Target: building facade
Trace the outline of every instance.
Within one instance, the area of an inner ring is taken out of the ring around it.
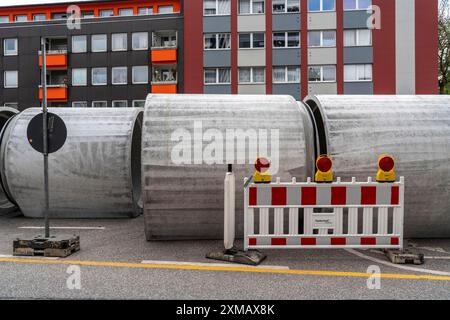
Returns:
[[[0,94],[0,104],[21,109],[39,106],[42,97],[40,41],[42,36],[47,39],[48,96],[49,106],[86,107],[111,107],[140,106],[148,93],[269,94],[288,94],[300,99],[309,94],[438,94],[438,55],[437,0],[147,0],[119,0],[7,7],[0,7]],[[75,3],[80,9],[79,28],[72,28],[67,25],[74,22],[68,7]]]

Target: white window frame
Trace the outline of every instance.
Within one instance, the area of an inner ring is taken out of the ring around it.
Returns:
[[[343,10],[346,11],[364,11],[368,10],[368,8],[362,9],[361,10],[359,3],[360,5],[360,0],[355,0],[356,4],[356,8],[354,9],[345,9],[344,4],[343,2]],[[373,0],[371,0],[371,5],[369,7],[373,5]]]
[[[5,15],[1,15],[0,18],[3,18],[1,19],[0,20],[0,24],[1,23],[7,23],[11,22],[9,20],[9,16]],[[3,21],[1,21],[1,20],[5,20]]]
[[[149,46],[149,33],[147,32],[133,32],[132,35],[132,50],[135,51],[139,51],[148,50]],[[147,38],[147,44],[145,48],[137,48],[134,46],[134,42],[133,38],[138,34],[146,34]]]
[[[113,17],[114,15],[114,10],[112,9],[100,9],[99,12],[99,16],[97,17],[104,18]],[[101,12],[112,12],[112,15],[103,16],[102,17]]]
[[[286,31],[284,32],[285,36],[285,46],[283,47],[275,47],[272,43],[273,49],[278,49],[295,48],[300,48],[301,44],[301,33],[296,31]],[[288,34],[291,33],[298,33],[299,37],[299,42],[298,46],[288,46]],[[283,33],[283,31],[279,31],[281,32],[274,32],[272,34],[272,41],[273,41],[275,33]]]
[[[92,35],[91,36],[91,52],[97,53],[98,52],[107,52],[108,48],[108,38],[107,34],[94,34]],[[94,50],[94,37],[97,37],[95,36],[100,36],[104,37],[106,43],[105,48],[104,50]]]
[[[99,107],[94,107],[94,103],[105,103],[107,108],[108,106],[107,102],[106,100],[103,100],[99,101],[92,101],[91,106],[93,108],[101,108]]]
[[[6,89],[13,88],[17,88],[19,87],[19,83],[18,72],[17,70],[5,70],[4,73],[4,88]],[[7,86],[6,79],[7,72],[8,73],[15,73],[16,75],[17,81],[16,85],[12,86]]]
[[[265,32],[242,32],[240,33],[238,33],[238,49],[241,50],[252,50],[257,49],[255,50],[261,49],[265,49],[267,45],[266,42],[266,36]],[[250,48],[243,48],[239,47],[240,41],[239,42],[241,34],[250,34]],[[254,45],[254,34],[256,33],[262,33],[264,36],[264,46],[262,47],[256,47],[256,48],[252,45]]]
[[[113,100],[111,104],[111,107],[114,108],[120,108],[118,107],[114,107],[114,103],[121,102],[125,102],[126,105],[125,108],[128,108],[128,101],[126,100]]]
[[[3,43],[4,49],[4,56],[17,56],[18,54],[18,39],[16,38],[6,38]],[[12,53],[6,53],[6,41],[9,40],[14,40],[15,42],[15,51]]]
[[[34,13],[32,16],[32,21],[46,21],[47,19],[47,17],[45,13]],[[40,20],[36,20],[35,17],[37,16],[41,16],[42,17],[43,15],[44,19]]]
[[[88,106],[88,105],[87,101],[73,101],[71,105],[72,108],[87,108]],[[82,103],[86,105],[85,107],[76,107],[73,105],[78,103]]]
[[[72,68],[72,74],[71,85],[74,86],[87,86],[87,81],[88,83],[87,76],[87,68]],[[82,84],[75,84],[74,81],[74,70],[84,70],[85,72],[85,82]]]
[[[92,86],[106,86],[108,83],[108,69],[105,67],[96,67],[91,69],[91,82]],[[94,83],[94,71],[97,69],[103,69],[107,72],[105,72],[106,76],[106,81],[103,83]]]
[[[18,109],[19,105],[18,106],[18,102],[4,102],[3,107],[8,107],[16,109]]]
[[[175,13],[174,8],[174,6],[169,4],[170,5],[158,5],[158,10],[157,14],[171,14]],[[172,9],[172,11],[171,12],[161,13],[160,10],[161,7],[171,7]]]
[[[266,82],[266,71],[265,67],[261,66],[262,67],[239,67],[238,70],[238,84],[243,85],[261,84],[265,84]],[[259,69],[263,69],[264,71],[264,81],[262,82],[255,82],[253,72],[254,74],[254,68]],[[240,82],[240,73],[241,69],[250,69],[250,81],[248,82]]]
[[[274,12],[273,3],[272,1],[272,14],[284,14],[289,13],[293,14],[300,13],[300,7],[301,5],[300,0],[297,0],[298,4],[298,6],[299,10],[297,11],[293,11],[289,12],[288,10],[288,6],[287,1],[289,0],[284,0],[285,5],[285,9],[284,12]],[[302,0],[305,1],[307,0]]]
[[[111,81],[112,85],[127,85],[128,83],[128,68],[125,66],[120,66],[118,67],[112,67],[111,70]],[[116,70],[125,70],[126,74],[126,81],[124,82],[114,82],[114,71],[118,71]]]
[[[337,79],[336,69],[336,65],[312,65],[308,66],[308,82],[311,83],[336,83]],[[335,79],[333,80],[326,80],[328,81],[323,80],[323,71],[324,67],[334,67],[335,69]],[[320,81],[310,81],[309,78],[309,69],[314,67],[315,68],[320,68]]]
[[[205,51],[225,50],[231,50],[231,33],[204,33],[204,38],[203,36],[204,43],[204,47],[203,47]],[[230,37],[230,43],[229,41],[230,47],[228,48],[219,48],[219,35],[223,35],[224,34],[229,35]],[[210,49],[212,48],[205,48],[206,42],[206,36],[209,35],[215,35],[216,41],[216,48]]]
[[[372,42],[373,40],[372,35],[373,37],[372,31],[371,29],[345,29],[344,32],[344,47],[365,47],[372,46]],[[365,45],[359,44],[360,31],[364,31],[362,30],[366,31],[368,30],[370,33],[370,43],[367,45]],[[346,45],[345,42],[345,32],[355,32],[356,36],[356,41],[355,45]]]
[[[154,10],[153,6],[149,6],[151,7],[139,7],[138,10],[138,15],[152,15],[154,14]],[[141,10],[145,10],[145,13],[140,13],[139,11]],[[149,12],[150,8],[152,12],[150,14]]]
[[[219,68],[204,68],[204,85],[230,85],[231,83],[231,68],[229,67],[221,67]],[[222,69],[229,69],[230,71],[230,81],[228,82],[219,82],[219,70]],[[205,77],[206,70],[215,70],[216,76],[216,82],[214,83],[206,83],[206,75]]]
[[[135,103],[139,102],[143,102],[145,106],[145,104],[146,100],[133,100],[132,102],[132,106],[133,108],[137,108],[135,105]]]
[[[148,84],[149,82],[149,77],[148,72],[149,74],[149,69],[147,65],[143,65],[141,66],[133,66],[132,69],[132,84]],[[138,82],[134,80],[135,72],[136,69],[139,68],[144,68],[145,66],[147,73],[147,81],[145,82]]]
[[[239,2],[243,0],[239,0],[238,3],[238,15],[264,15],[266,10],[265,6],[266,4],[265,0],[249,0],[250,2],[250,12],[248,13],[243,13],[239,12],[240,5]],[[260,2],[263,1],[263,5],[264,11],[263,13],[257,13],[253,12],[253,2]]]
[[[230,12],[228,13],[223,13],[219,14],[219,0],[215,0],[216,6],[216,13],[214,14],[205,14],[205,10],[203,10],[203,16],[230,16],[231,14],[231,7],[232,5],[231,0],[228,0],[228,2],[230,2],[229,8],[230,6]]]
[[[118,52],[123,51],[127,51],[128,49],[128,34],[126,33],[114,33],[112,34],[111,35],[111,51]],[[117,49],[114,48],[114,36],[120,36],[125,36],[125,48]]]
[[[332,0],[334,1],[334,9],[332,10],[323,10],[323,0],[317,0],[320,1],[320,10],[316,11],[310,11],[309,8],[309,1],[311,0],[302,0],[304,1],[308,1],[307,6],[308,4],[308,12],[335,12],[336,10],[336,0]]]
[[[336,30],[309,30],[308,33],[308,47],[313,48],[335,48],[337,44],[337,34]],[[327,46],[324,45],[323,36],[324,32],[334,32],[335,34],[335,44],[330,46],[327,45]],[[318,46],[314,46],[310,45],[309,36],[310,33],[314,33],[320,32],[320,45]]]
[[[28,22],[28,15],[26,14],[18,14],[14,15],[14,22]],[[17,17],[25,17],[26,20],[21,21],[17,20]]]
[[[119,8],[117,12],[118,12],[118,16],[134,16],[134,12],[133,8],[129,7],[131,8]],[[120,14],[122,10],[123,11],[126,10],[128,11],[131,10],[131,14],[122,15]]]
[[[86,53],[88,48],[87,43],[87,35],[73,35],[72,38],[72,52],[70,53]],[[76,38],[84,38],[85,48],[83,51],[74,51],[74,39]]]
[[[273,66],[273,73],[275,68],[283,68],[285,69],[284,73],[285,77],[284,81],[276,81],[274,75],[272,75],[273,81],[273,83],[278,84],[283,84],[296,83],[300,83],[301,81],[301,67],[299,66]],[[289,81],[288,78],[288,69],[290,68],[294,68],[298,69],[299,73],[298,81]]]
[[[370,66],[371,68],[371,75],[372,75],[371,79],[362,79],[364,80],[357,79],[353,79],[347,80],[344,78],[344,82],[346,83],[361,82],[372,82],[373,80],[373,64],[345,64],[344,67],[344,77],[345,77],[345,68],[349,66],[357,67],[362,66],[365,68],[366,66]],[[356,74],[358,77],[358,70],[356,70]]]

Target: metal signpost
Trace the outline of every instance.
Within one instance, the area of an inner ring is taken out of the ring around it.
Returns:
[[[49,207],[49,194],[48,171],[48,125],[47,102],[47,83],[46,60],[46,38],[42,37],[41,40],[42,67],[42,88],[43,92],[42,97],[42,106],[43,120],[42,124],[43,128],[43,147],[44,169],[44,191],[45,205],[44,209],[45,231],[45,237],[48,238],[50,237],[50,230]]]

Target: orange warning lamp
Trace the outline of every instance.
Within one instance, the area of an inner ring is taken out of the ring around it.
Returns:
[[[376,177],[376,181],[379,182],[395,182],[396,178],[396,175],[394,170],[395,162],[394,158],[390,155],[384,154],[386,155],[381,155],[378,159],[378,171]]]
[[[321,155],[317,158],[316,162],[316,166],[317,170],[315,177],[315,182],[320,183],[329,183],[333,182],[332,160],[331,159],[328,155]]]
[[[270,162],[267,158],[261,157],[260,157],[256,159],[255,164],[255,170],[256,170],[253,176],[253,181],[256,183],[270,183],[271,181],[271,175],[267,173],[270,167]]]

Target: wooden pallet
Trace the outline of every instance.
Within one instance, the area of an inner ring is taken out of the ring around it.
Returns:
[[[66,257],[80,250],[80,240],[79,236],[64,236],[60,235],[58,236],[54,236],[47,238],[40,236],[30,238],[16,239],[13,243],[13,256],[34,256],[57,257]]]

